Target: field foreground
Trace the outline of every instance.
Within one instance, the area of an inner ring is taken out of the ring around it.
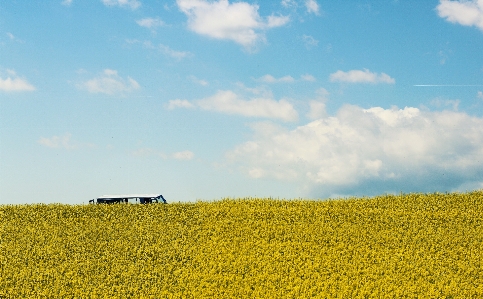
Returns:
[[[326,201],[254,199],[232,199],[210,202],[146,205],[0,205],[0,298],[373,298],[483,298],[483,191],[469,193],[439,194],[411,194],[370,198]]]

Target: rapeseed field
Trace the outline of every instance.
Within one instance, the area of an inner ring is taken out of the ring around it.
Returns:
[[[121,204],[111,205],[0,205],[0,298],[483,298],[483,190],[466,193],[436,194],[407,194],[323,201],[259,199],[227,199],[211,202],[134,205]]]

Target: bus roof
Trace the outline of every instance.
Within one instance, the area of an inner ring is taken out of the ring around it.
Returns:
[[[141,198],[156,198],[161,196],[161,194],[122,194],[120,195],[104,195],[97,198],[100,199],[120,199]]]

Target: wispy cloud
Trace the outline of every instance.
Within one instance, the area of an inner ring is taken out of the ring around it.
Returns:
[[[192,75],[188,76],[188,78],[193,82],[202,86],[207,86],[209,85],[208,81],[201,79],[198,78]]]
[[[301,76],[301,80],[305,81],[314,82],[316,81],[316,78],[313,76],[309,74],[305,74]]]
[[[440,2],[436,9],[440,17],[443,18],[452,23],[457,23],[464,26],[474,26],[478,28],[483,31],[483,1],[479,0],[450,1],[450,0],[440,0]]]
[[[60,3],[65,6],[70,6],[72,4],[73,0],[65,0]]]
[[[281,3],[282,6],[286,8],[295,7],[297,6],[297,2],[296,4],[295,0],[282,0]]]
[[[6,32],[6,34],[10,41],[20,43],[25,43],[25,41],[21,39],[20,39],[12,33],[10,32]]]
[[[384,73],[379,74],[371,72],[367,69],[362,70],[352,70],[345,72],[340,70],[330,75],[330,82],[337,82],[360,83],[371,83],[375,84],[380,83],[394,84],[395,80],[388,75]]]
[[[25,79],[18,77],[15,71],[13,70],[7,70],[7,72],[8,76],[4,79],[5,78],[0,77],[0,91],[12,92],[29,91],[34,91],[36,88],[32,85]]]
[[[291,76],[287,75],[280,78],[276,78],[271,75],[267,74],[257,79],[257,81],[267,83],[290,83],[295,81],[295,79]]]
[[[267,118],[272,119],[277,119],[290,122],[298,120],[298,113],[288,101],[283,99],[279,101],[266,97],[261,97],[246,99],[232,91],[228,90],[217,91],[215,95],[200,100],[190,101],[177,99],[169,101],[167,108],[169,109],[180,108],[197,108],[202,110],[213,111],[225,114],[238,115],[249,117]]]
[[[333,116],[321,118],[292,130],[281,128],[275,129],[262,126],[254,126],[254,137],[227,153],[228,161],[253,178],[271,178],[299,183],[301,187],[308,187],[312,192],[312,196],[329,196],[334,193],[349,194],[355,190],[365,195],[387,192],[398,192],[402,190],[417,190],[421,192],[454,189],[466,182],[470,182],[479,177],[481,183],[481,169],[483,169],[483,118],[478,118],[454,111],[429,112],[410,107],[385,109],[378,107],[366,109],[355,106],[345,105]]]
[[[188,16],[188,28],[193,31],[199,34],[208,36],[212,38],[226,40],[231,40],[241,45],[248,50],[253,50],[257,43],[265,40],[264,32],[269,29],[285,25],[290,21],[289,16],[270,16],[264,19],[259,14],[257,5],[241,1],[230,4],[228,0],[222,0],[211,2],[203,0],[177,0],[178,8]]]
[[[483,92],[482,91],[478,91],[477,93],[477,97],[482,100],[483,100]]]
[[[193,159],[194,155],[194,153],[188,150],[184,151],[178,152],[176,152],[172,154],[172,157],[177,160],[189,160]]]
[[[186,108],[188,109],[197,107],[194,104],[187,100],[177,99],[174,100],[170,100],[166,108],[169,110],[172,110],[178,108]]]
[[[160,45],[159,43],[158,48],[162,53],[166,55],[177,59],[180,60],[184,58],[188,57],[192,55],[190,52],[184,51],[177,51],[172,49],[168,46],[161,44]]]
[[[307,35],[303,35],[302,38],[302,39],[304,43],[306,48],[309,50],[313,48],[318,46],[319,41],[314,38],[311,36]]]
[[[316,15],[320,15],[319,8],[319,7],[318,3],[314,0],[306,0],[305,3],[306,8],[308,13],[312,13]]]
[[[68,133],[63,136],[54,136],[49,138],[43,137],[41,137],[38,141],[38,143],[44,146],[51,148],[56,148],[73,149],[77,147],[72,143],[71,138],[71,134]]]
[[[131,154],[136,157],[152,157],[166,159],[173,159],[182,161],[186,161],[191,160],[195,157],[193,152],[188,150],[177,152],[171,153],[173,154],[168,155],[161,151],[151,148],[147,147],[149,148],[142,148],[132,151]]]
[[[166,24],[160,18],[156,17],[157,18],[144,18],[136,21],[136,22],[139,26],[151,29],[156,29],[154,28],[165,26]]]
[[[459,103],[460,105],[460,100],[445,100],[438,98],[431,100],[430,104],[435,107],[438,108],[442,108],[451,107],[453,111],[458,111]]]
[[[288,75],[278,78],[275,77],[269,74],[267,74],[263,76],[254,80],[265,83],[292,83],[297,81],[299,81],[292,77],[293,76]],[[305,75],[301,75],[300,80],[303,81],[307,81],[312,82],[316,81],[315,77],[309,74],[303,74]]]
[[[72,134],[70,133],[66,133],[65,135],[59,136],[45,137],[41,137],[38,141],[39,144],[43,146],[55,149],[66,149],[70,150],[82,148],[94,148],[95,146],[94,144],[86,143],[80,143],[72,139]]]
[[[140,88],[140,86],[135,80],[130,77],[128,77],[125,79],[119,76],[116,70],[105,69],[102,74],[95,78],[89,80],[77,85],[78,88],[85,89],[91,93],[102,93],[110,95],[123,94],[127,92],[131,92],[135,90]]]
[[[162,44],[160,44],[156,46],[151,43],[151,41],[144,41],[143,43],[143,47],[147,49],[157,50],[158,51],[166,56],[168,56],[174,58],[178,60],[181,60],[187,57],[194,55],[190,52],[186,51],[178,51],[173,49],[166,45]],[[132,43],[136,43],[140,41],[135,40],[133,41],[129,41]]]
[[[140,7],[142,3],[136,0],[102,0],[103,4],[107,6],[113,7],[114,6],[124,7],[128,7],[134,10]]]

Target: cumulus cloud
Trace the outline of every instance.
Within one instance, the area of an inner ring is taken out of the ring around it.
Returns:
[[[305,3],[306,8],[308,13],[314,13],[315,15],[319,15],[319,7],[318,3],[314,0],[306,0]]]
[[[307,112],[307,117],[312,120],[319,119],[327,116],[326,111],[326,103],[328,99],[329,93],[325,88],[321,88],[316,91],[316,95],[317,95],[315,99],[309,101],[309,105],[310,109],[308,113]]]
[[[4,79],[5,78],[0,77],[0,91],[12,92],[27,91],[32,91],[36,88],[32,85],[25,79],[18,77],[15,71],[13,70],[7,70],[7,72],[8,76]]]
[[[110,95],[123,94],[127,92],[131,92],[135,90],[140,88],[140,86],[135,80],[130,77],[128,77],[125,79],[119,76],[116,70],[105,69],[101,75],[97,77],[84,82],[78,85],[78,88],[85,89],[91,93],[102,93]]]
[[[371,72],[367,69],[362,70],[352,70],[345,72],[340,70],[330,75],[330,82],[337,82],[360,83],[371,83],[375,84],[380,83],[394,84],[395,80],[388,75],[384,73],[379,74]]]
[[[113,7],[114,6],[124,7],[128,7],[134,10],[141,6],[141,2],[140,2],[136,0],[102,0],[103,4],[107,6]]]
[[[483,1],[479,0],[472,0],[456,1],[440,0],[440,2],[436,9],[440,17],[443,18],[452,23],[457,23],[464,26],[474,26],[478,28],[483,31]]]
[[[140,26],[151,29],[154,29],[158,27],[165,26],[165,24],[161,19],[157,17],[158,18],[144,18],[136,21],[136,23]]]
[[[426,192],[452,190],[468,182],[483,181],[483,118],[472,117],[464,113],[453,111],[422,111],[413,107],[385,109],[378,107],[367,109],[345,104],[336,115],[316,120],[292,130],[281,128],[276,129],[265,126],[254,126],[254,137],[227,153],[227,160],[249,176],[256,178],[269,178],[298,182],[302,188],[308,188],[311,192],[311,196],[331,196],[331,194],[350,194],[358,191],[365,195],[389,192]]]
[[[250,50],[260,41],[265,40],[264,32],[269,29],[285,25],[290,20],[288,16],[270,16],[266,18],[262,18],[259,14],[257,5],[240,1],[240,2],[231,3],[227,0],[222,0],[211,2],[203,0],[177,0],[178,8],[188,16],[188,28],[193,31],[199,34],[208,36],[212,38],[226,40],[231,40]]]
[[[203,99],[194,101],[180,100],[178,99],[169,101],[168,105],[168,109],[181,108],[192,108],[196,107],[202,110],[213,111],[226,114],[239,115],[249,117],[253,117],[277,119],[284,121],[296,121],[298,118],[298,113],[288,101],[283,99],[279,101],[277,101],[270,97],[258,97],[249,99],[245,99],[241,96],[230,90],[220,90],[215,95]]]

